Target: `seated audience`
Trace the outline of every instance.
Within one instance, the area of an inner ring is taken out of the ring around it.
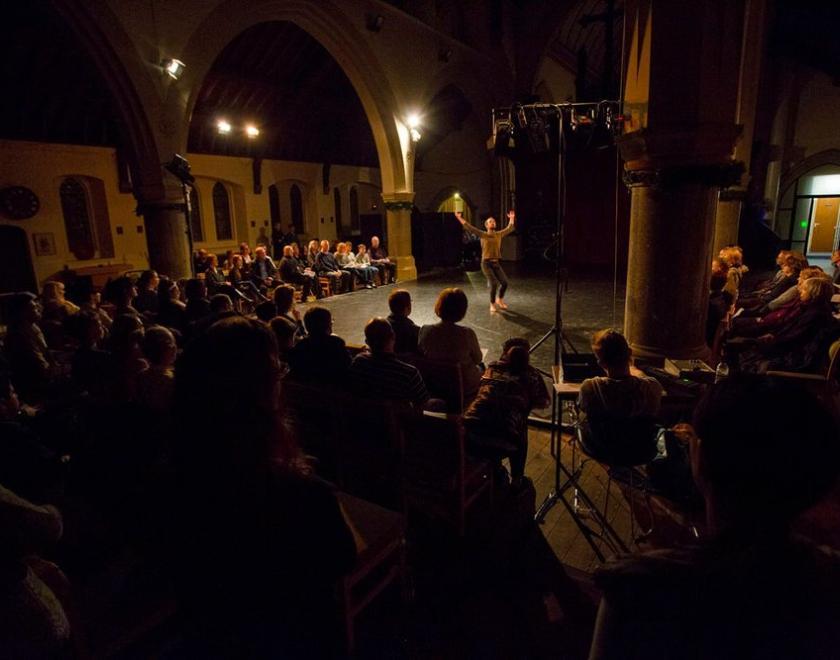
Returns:
[[[61,583],[55,578],[64,578],[56,566],[39,558],[38,554],[52,551],[63,532],[62,517],[57,509],[52,505],[37,506],[0,485],[0,537],[3,541],[0,556],[0,575],[2,582],[0,593],[0,653],[5,658],[46,659],[80,657],[74,654],[71,644],[71,627],[67,612],[60,599],[62,586],[66,592],[66,577]]]
[[[207,288],[203,280],[195,278],[187,281],[184,290],[186,301],[184,312],[184,319],[185,327],[200,320],[210,313],[210,304],[207,295]]]
[[[365,326],[365,341],[370,351],[358,354],[354,359],[350,368],[350,383],[362,396],[408,403],[420,410],[430,398],[420,373],[414,366],[398,360],[394,352],[395,344],[395,333],[387,320],[382,318],[373,318]]]
[[[754,288],[751,294],[752,295],[765,292],[777,284],[785,275],[783,267],[787,257],[793,253],[789,250],[781,250],[777,255],[775,262],[778,267],[772,278],[761,282],[756,286]]]
[[[289,355],[290,376],[296,380],[320,384],[337,384],[345,382],[347,371],[350,365],[350,356],[343,339],[332,334],[332,315],[325,307],[313,306],[304,313],[304,325],[308,336],[298,341]]]
[[[264,247],[258,247],[255,251],[255,256],[250,268],[250,275],[253,282],[260,288],[264,287],[268,288],[274,285],[278,274],[277,269],[272,259],[267,255]]]
[[[380,280],[383,285],[395,281],[396,271],[396,264],[390,260],[385,249],[381,244],[378,236],[371,237],[371,245],[369,253],[370,260],[372,265],[378,268],[380,275]]]
[[[102,349],[101,345],[106,335],[105,330],[98,315],[93,314],[87,311],[82,311],[73,319],[73,331],[79,345],[72,359],[72,370],[71,375],[72,381],[82,392],[86,392],[98,399],[104,395],[107,381],[110,358],[108,352]]]
[[[379,273],[379,268],[373,265],[366,247],[363,243],[357,246],[357,252],[355,256],[355,262],[358,268],[366,269],[370,275],[370,281],[373,287],[376,288],[376,280]],[[352,244],[347,242],[348,248],[352,253]]]
[[[734,299],[737,299],[743,277],[749,270],[747,266],[743,264],[743,250],[738,246],[728,246],[720,251],[719,257],[726,265],[727,284],[725,285],[724,290],[730,293]]]
[[[464,413],[464,425],[468,432],[468,446],[471,453],[492,458],[503,456],[509,458],[511,469],[511,485],[516,489],[523,485],[528,446],[528,416],[534,408],[544,408],[551,402],[543,377],[529,363],[530,342],[522,338],[514,338],[505,341],[500,359],[490,364],[482,377],[478,394]]]
[[[613,418],[656,417],[659,413],[663,391],[662,387],[656,379],[647,376],[631,366],[631,350],[624,336],[615,330],[607,329],[594,334],[592,345],[592,349],[601,368],[605,371],[607,375],[587,379],[581,384],[577,407],[585,416],[607,415]]]
[[[294,288],[288,285],[282,285],[274,290],[274,303],[276,311],[276,318],[272,320],[272,324],[276,321],[288,324],[293,331],[293,336],[296,340],[301,339],[306,336],[306,331],[303,325],[300,312],[295,308],[295,292]]]
[[[304,267],[293,255],[293,249],[291,245],[285,245],[282,250],[282,258],[279,265],[280,278],[284,283],[302,286],[302,299],[306,302],[312,294],[320,298],[322,294],[317,274],[312,269]]]
[[[42,400],[51,382],[55,367],[44,336],[38,324],[41,319],[41,312],[35,296],[29,293],[19,293],[11,296],[6,302],[6,316],[7,330],[3,345],[5,357],[8,363],[15,388],[26,403],[34,403]]]
[[[209,255],[207,250],[203,248],[199,248],[195,254],[194,261],[194,267],[196,276],[202,274],[206,269],[208,265],[208,259]]]
[[[596,581],[603,593],[589,658],[593,660],[648,658],[825,658],[835,655],[840,643],[840,556],[792,535],[790,527],[798,515],[819,501],[837,481],[840,454],[837,423],[809,394],[783,382],[731,378],[711,388],[694,413],[694,428],[682,429],[689,441],[693,476],[705,500],[706,534],[696,544],[672,550],[656,550],[623,559],[597,573]]]
[[[187,347],[176,368],[176,415],[180,428],[176,449],[177,481],[177,591],[188,632],[185,657],[241,657],[264,658],[333,657],[337,656],[338,623],[335,597],[337,580],[352,568],[355,556],[354,540],[330,487],[312,477],[279,416],[280,369],[275,338],[267,326],[239,317],[221,321]]]
[[[394,331],[396,337],[395,350],[397,354],[408,354],[417,352],[418,344],[418,339],[420,328],[409,318],[412,311],[412,303],[410,293],[403,289],[396,289],[389,295],[388,302],[390,313],[387,319]]]
[[[259,289],[247,275],[249,271],[244,267],[241,255],[235,253],[231,258],[231,266],[228,272],[228,278],[232,287],[233,287],[252,303],[261,300],[265,301],[265,296],[263,296]]]
[[[211,326],[218,321],[225,318],[238,315],[234,308],[233,303],[227,294],[217,293],[210,298],[209,305],[209,313],[194,324],[192,336],[198,335],[204,332]]]
[[[317,269],[316,267],[320,250],[320,245],[319,241],[312,239],[307,246],[307,251],[304,260],[304,266],[310,269],[317,273]]]
[[[726,275],[722,272],[718,272],[717,274],[713,273],[710,284],[710,293],[706,326],[706,342],[709,349],[713,348],[722,322],[728,319],[733,307],[734,298],[730,292],[724,289],[727,283]]]
[[[466,315],[469,303],[466,294],[459,288],[447,288],[440,293],[435,305],[435,314],[442,320],[435,324],[425,325],[420,328],[418,340],[418,352],[429,359],[446,362],[458,362],[461,366],[466,399],[472,398],[478,390],[482,371],[482,353],[474,330],[458,324]]]
[[[338,242],[336,249],[335,258],[341,270],[349,272],[366,288],[373,288],[373,276],[374,272],[368,267],[364,267],[357,264],[355,255],[350,248],[348,243]]]
[[[148,368],[150,366],[143,356],[142,347],[144,332],[142,323],[137,316],[124,315],[116,318],[109,337],[110,360],[107,383],[105,393],[114,402],[123,403],[136,401],[137,376]]]
[[[243,266],[246,272],[250,272],[250,269],[253,262],[253,258],[251,254],[251,250],[249,246],[246,242],[242,242],[239,247],[241,248],[239,253],[242,259]]]
[[[44,283],[41,296],[42,310],[42,320],[46,322],[51,321],[62,323],[70,316],[79,312],[79,307],[65,298],[65,287],[64,283],[57,281],[48,281]]]
[[[177,354],[177,345],[174,336],[170,330],[160,325],[154,325],[145,330],[142,345],[142,352],[149,364],[149,368],[137,375],[137,402],[149,410],[159,413],[168,413],[172,408],[174,397],[174,367]]]
[[[792,253],[786,257],[782,266],[782,277],[776,280],[774,284],[768,288],[745,298],[737,305],[745,307],[745,315],[760,315],[768,311],[767,304],[774,300],[792,287],[796,287],[800,271],[808,265],[806,260],[800,255]]]
[[[140,317],[140,312],[132,305],[138,294],[137,288],[130,278],[126,276],[120,276],[106,285],[107,298],[115,307],[114,314],[114,318],[125,315]]]
[[[157,294],[157,288],[159,285],[160,279],[156,271],[152,270],[146,270],[141,274],[137,285],[138,293],[134,303],[135,308],[142,314],[147,314],[153,316],[158,312],[159,306],[159,302]]]
[[[181,293],[177,283],[163,276],[158,287],[158,315],[156,319],[157,323],[164,326],[177,331],[182,334],[185,330],[187,325],[187,316],[185,303],[181,301],[180,297]]]
[[[228,283],[224,274],[218,267],[218,257],[214,254],[210,254],[208,260],[208,265],[205,274],[204,282],[210,294],[224,294],[232,301],[239,301],[246,298],[237,288]],[[252,287],[254,282],[249,282]]]
[[[315,272],[320,276],[327,277],[332,280],[335,292],[348,292],[353,290],[353,276],[349,271],[345,271],[341,269],[334,255],[329,252],[329,241],[323,240],[320,244],[320,250],[316,257],[314,268]]]
[[[109,329],[113,321],[111,317],[101,306],[102,297],[100,292],[95,290],[91,284],[87,284],[80,291],[82,301],[80,305],[80,310],[89,312],[98,316],[105,330]]]

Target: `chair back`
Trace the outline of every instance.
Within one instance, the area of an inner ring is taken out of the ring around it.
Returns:
[[[629,417],[603,414],[587,415],[578,425],[578,439],[584,452],[599,462],[616,467],[630,467],[649,463],[657,454],[656,438],[661,427],[654,418],[645,416]]]
[[[406,360],[415,366],[420,372],[430,396],[443,400],[446,404],[446,410],[450,413],[460,414],[465,409],[465,396],[462,369],[460,363],[434,360],[418,355],[406,356]]]

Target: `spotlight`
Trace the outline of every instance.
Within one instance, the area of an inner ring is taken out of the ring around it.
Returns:
[[[460,193],[456,191],[455,193],[454,191],[453,197],[456,199],[461,199]]]
[[[219,119],[216,124],[217,128],[217,132],[222,135],[226,135],[231,133],[232,129],[231,124],[227,121],[223,119]]]
[[[161,62],[161,66],[168,76],[175,80],[178,80],[182,74],[185,68],[185,64],[181,60],[169,58],[170,59],[165,59]]]
[[[258,137],[260,133],[260,131],[256,126],[252,125],[247,125],[245,128],[245,132],[248,137],[252,139]]]
[[[420,118],[418,114],[414,113],[407,117],[406,121],[407,125],[410,129],[417,129],[420,125]]]

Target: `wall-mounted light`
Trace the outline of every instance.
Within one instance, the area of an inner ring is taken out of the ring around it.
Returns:
[[[161,66],[164,72],[170,77],[175,80],[178,80],[181,76],[185,68],[185,64],[178,59],[168,58],[161,61]]]
[[[219,119],[216,123],[217,132],[221,135],[226,135],[230,134],[232,130],[232,126],[229,122],[224,119]]]
[[[247,136],[251,139],[258,137],[261,131],[254,125],[249,124],[245,128],[245,132]]]
[[[454,191],[453,197],[456,199],[461,199],[461,197],[460,193],[456,191],[455,193]]]

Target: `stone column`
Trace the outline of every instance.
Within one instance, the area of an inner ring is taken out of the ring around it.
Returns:
[[[190,256],[186,227],[183,197],[173,193],[162,199],[139,202],[137,211],[144,219],[150,267],[173,280],[192,277],[190,262]]]
[[[383,199],[386,211],[386,218],[387,240],[386,246],[389,256],[397,265],[396,277],[398,282],[417,279],[417,272],[414,258],[412,254],[411,221],[413,206],[414,193],[395,193],[389,194],[383,193]]]
[[[720,249],[728,245],[734,245],[738,243],[739,222],[745,193],[743,189],[721,191],[717,205],[712,253],[713,257],[719,253]]]
[[[730,164],[700,166],[690,165],[628,170],[624,178],[631,191],[631,217],[625,316],[625,333],[636,357],[658,363],[664,358],[703,358],[708,352],[705,341],[705,318],[709,295],[710,255],[714,229],[719,185],[725,185],[737,170]]]

